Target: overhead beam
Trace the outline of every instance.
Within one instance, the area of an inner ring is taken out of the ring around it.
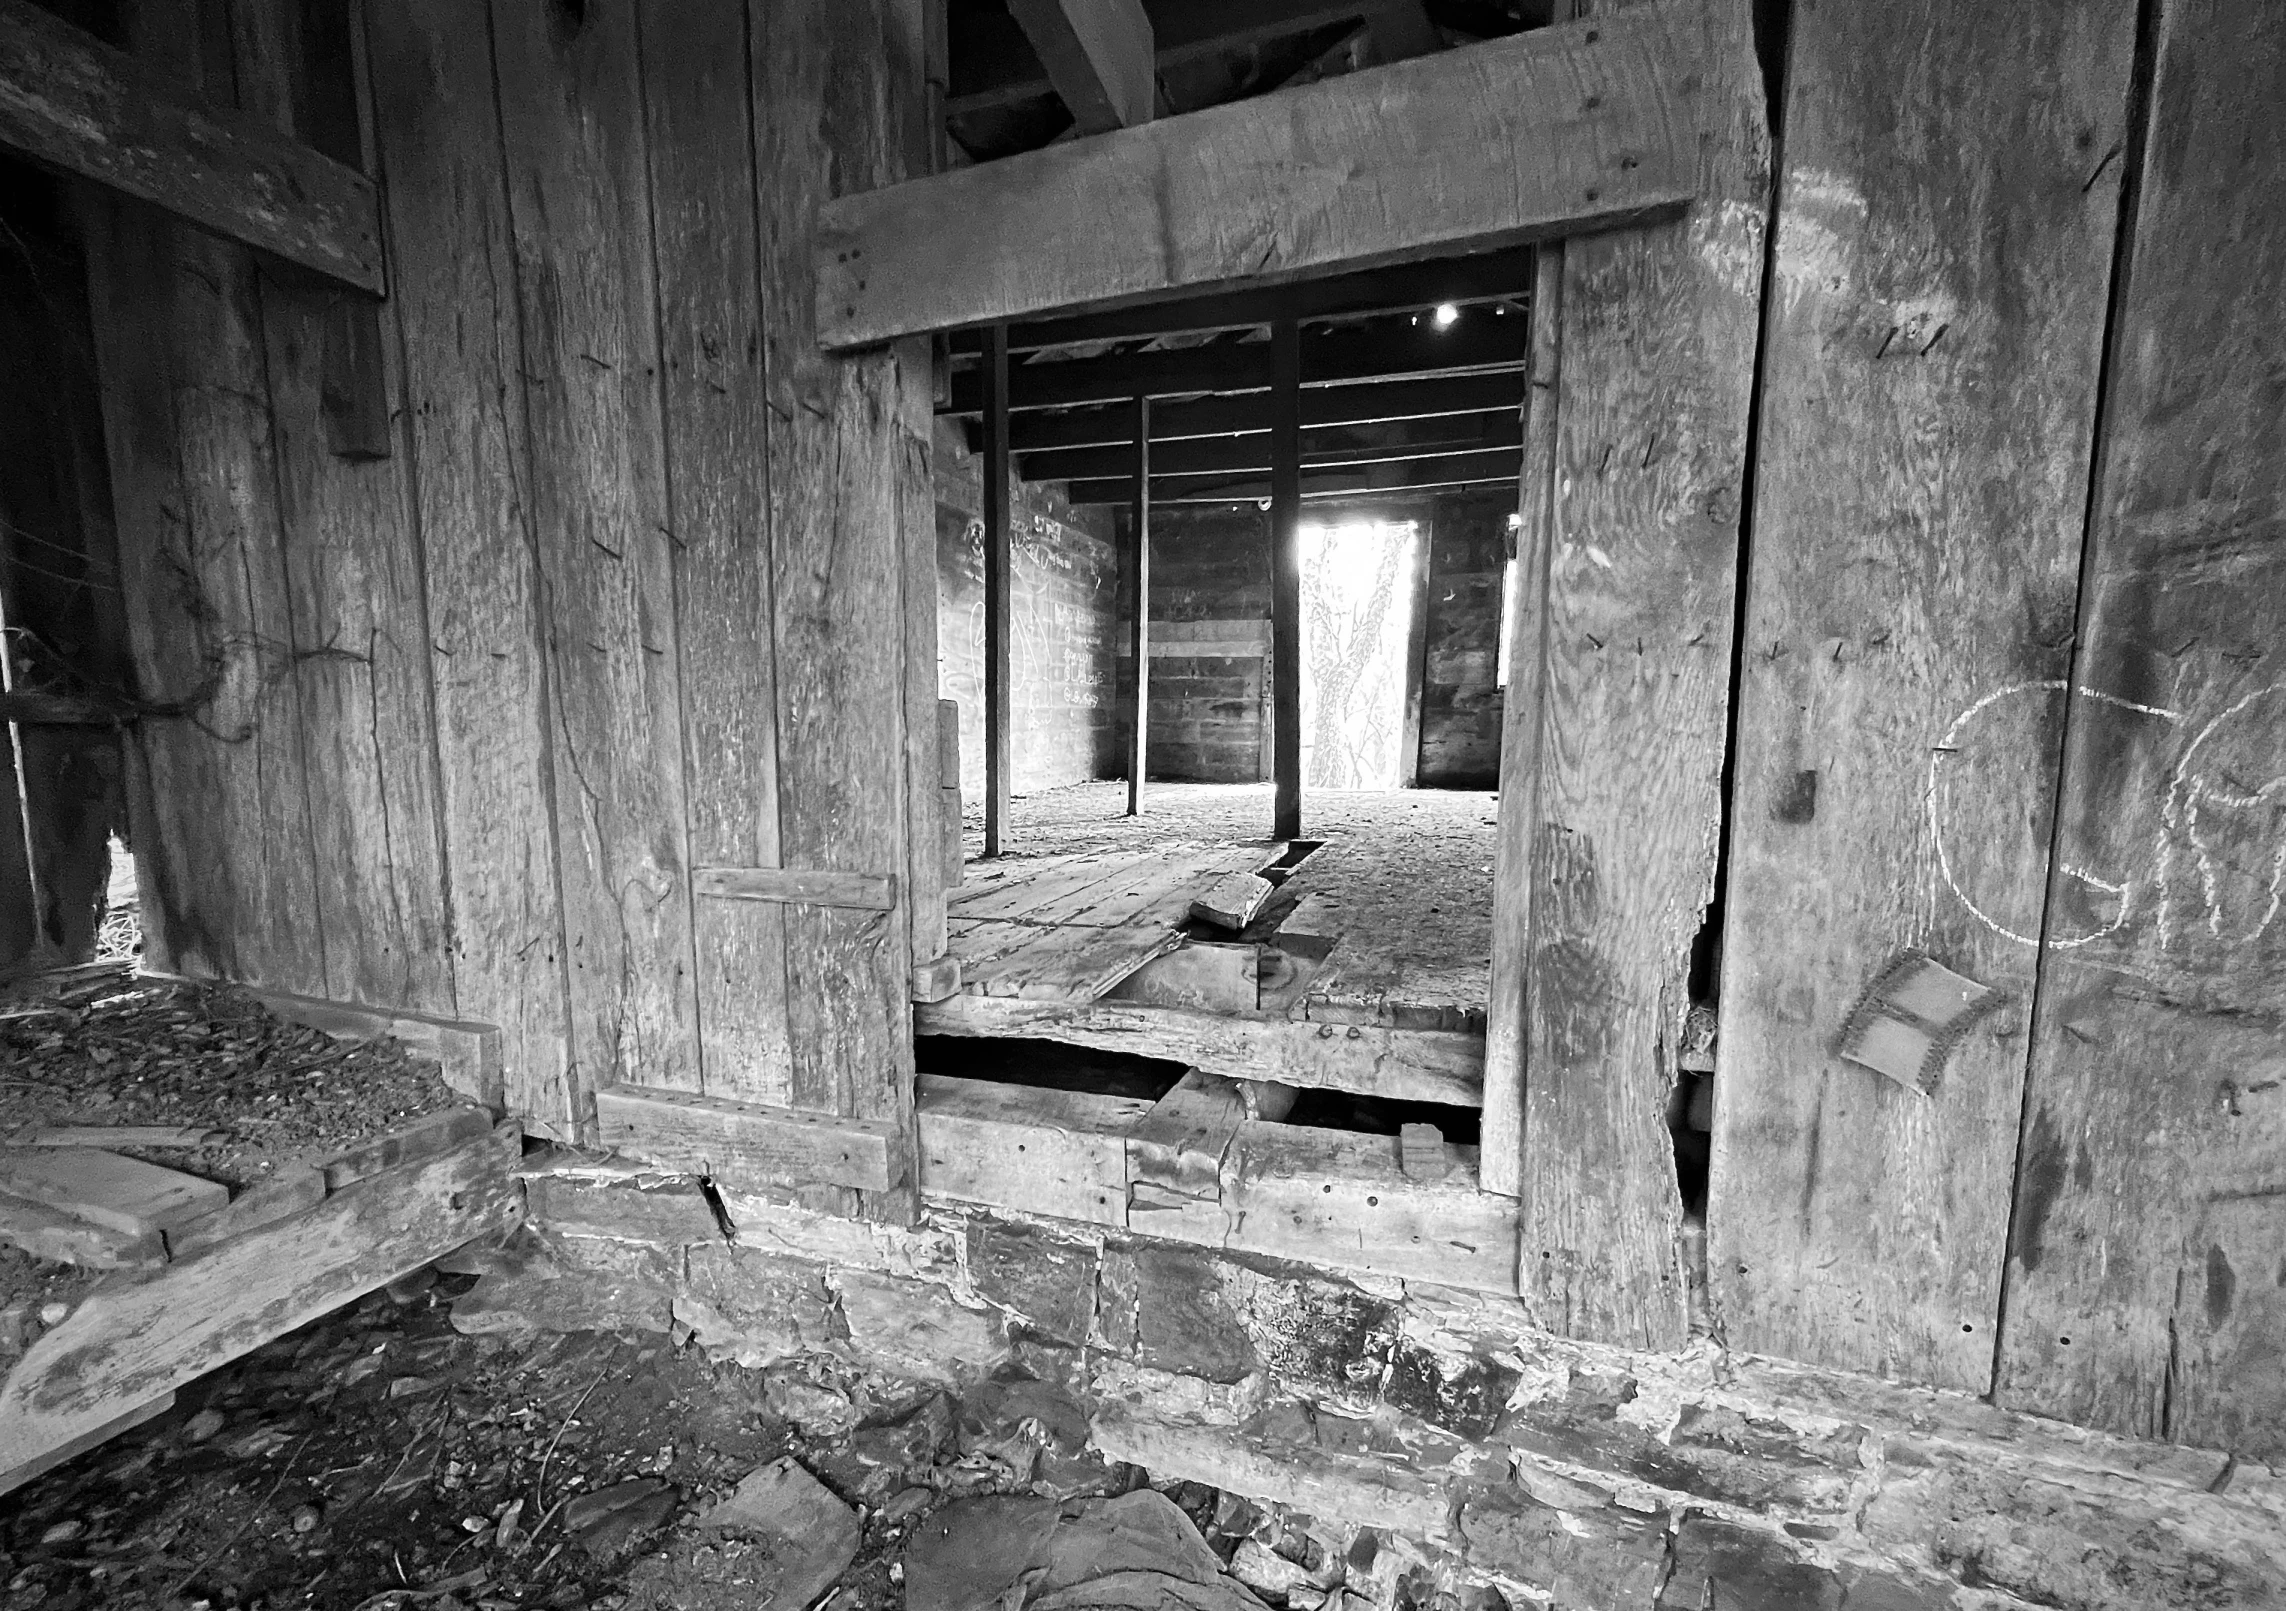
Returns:
[[[1677,215],[1694,195],[1701,138],[1720,137],[1735,110],[1702,90],[1731,80],[1708,61],[1744,33],[1715,23],[1746,0],[1672,1],[1458,49],[831,201],[820,212],[815,252],[819,343],[836,352],[930,331],[1138,304],[1237,284],[1294,281],[1490,246],[1566,236]]]
[[[209,106],[146,64],[24,0],[0,0],[0,146],[157,206],[200,226],[368,294],[381,295],[385,286],[377,189],[364,175],[241,114]]]
[[[1521,449],[1511,447],[1481,452],[1412,459],[1393,464],[1369,464],[1300,470],[1300,495],[1306,502],[1383,493],[1406,493],[1493,484],[1514,488],[1520,468]],[[1153,476],[1152,496],[1155,509],[1190,504],[1259,501],[1273,497],[1275,489],[1270,475],[1257,474],[1226,480],[1198,477],[1173,478]],[[1074,505],[1122,504],[1132,496],[1132,476],[1068,482],[1068,499]]]
[[[1019,410],[1119,402],[1140,395],[1163,397],[1216,393],[1267,392],[1272,380],[1269,342],[1246,342],[1017,365],[1010,370],[1009,407]],[[1416,379],[1432,375],[1478,373],[1521,367],[1525,353],[1528,319],[1476,314],[1441,332],[1428,323],[1389,330],[1308,331],[1300,336],[1304,367],[1311,387],[1355,381]],[[983,407],[981,371],[973,369],[953,374],[946,413],[975,413]]]
[[[1521,370],[1412,380],[1305,387],[1301,401],[1303,429],[1415,420],[1496,410],[1519,413],[1524,391]],[[1011,422],[1011,446],[1019,455],[1057,449],[1124,445],[1131,442],[1131,412],[1126,406],[1057,412],[1031,411]],[[1242,394],[1154,404],[1151,430],[1155,444],[1269,430],[1267,394]]]
[[[1301,347],[1296,321],[1288,316],[1272,326],[1273,371],[1271,448],[1272,632],[1274,839],[1292,841],[1302,835],[1300,532],[1301,517],[1300,386],[1302,370]]]
[[[1425,263],[1405,263],[1290,287],[1248,290],[1095,314],[1020,323],[1010,328],[1010,346],[1016,351],[1180,333],[1267,327],[1288,302],[1300,319],[1428,309],[1443,304],[1469,306],[1497,300],[1525,300],[1530,283],[1533,256],[1529,247],[1499,250]],[[952,351],[980,351],[982,333],[968,332],[951,338]]]
[[[1366,440],[1356,428],[1316,431],[1304,426],[1301,462],[1305,470],[1412,460],[1521,444],[1521,428],[1516,409],[1458,416],[1388,428],[1383,440]],[[1271,460],[1269,434],[1251,433],[1154,445],[1151,475],[1160,482],[1170,477],[1269,472]],[[1036,452],[1022,458],[1020,474],[1025,481],[1105,479],[1131,474],[1136,452],[1132,443],[1114,447]]]
[[[1148,123],[1155,111],[1156,89],[1153,25],[1139,0],[1008,0],[1009,10],[1029,40],[1082,136]]]

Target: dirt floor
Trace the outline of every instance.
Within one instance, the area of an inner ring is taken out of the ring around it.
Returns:
[[[479,1336],[455,1331],[451,1307],[476,1278],[428,1271],[260,1350],[186,1391],[172,1410],[0,1501],[0,1608],[48,1611],[314,1607],[380,1611],[503,1611],[509,1607],[826,1611],[982,1611],[1003,1603],[1047,1533],[1060,1527],[1056,1569],[1135,1533],[1144,1474],[1086,1453],[1079,1411],[1048,1384],[1008,1378],[961,1396],[813,1362],[764,1371],[708,1362],[696,1346],[649,1333],[499,1331],[499,1312],[486,1308]],[[1143,1508],[1156,1571],[1189,1552],[1191,1578],[1215,1580],[1189,1602],[1226,1611],[1263,1611],[1265,1602],[1221,1571],[1234,1554],[1273,1565],[1270,1601],[1301,1611],[1329,1597],[1306,1579],[1341,1569],[1323,1545],[1214,1490],[1183,1484]]]

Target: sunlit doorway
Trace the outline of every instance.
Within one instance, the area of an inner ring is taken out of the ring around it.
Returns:
[[[1406,784],[1404,748],[1407,687],[1406,654],[1415,602],[1412,585],[1421,535],[1416,522],[1356,521],[1304,525],[1301,532],[1302,764],[1306,789],[1381,790]]]

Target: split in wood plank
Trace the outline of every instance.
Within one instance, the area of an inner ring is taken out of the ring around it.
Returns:
[[[597,1117],[602,1143],[672,1171],[720,1178],[732,1186],[763,1187],[833,1185],[885,1192],[906,1177],[905,1152],[898,1127],[886,1121],[842,1117],[672,1090],[620,1085],[597,1090]]]
[[[708,897],[882,911],[894,910],[897,902],[897,881],[894,875],[836,871],[765,868],[700,867],[693,871],[693,893]]]

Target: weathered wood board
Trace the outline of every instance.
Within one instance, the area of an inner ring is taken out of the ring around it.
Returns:
[[[2286,122],[2279,117],[2279,85],[2286,80],[2286,14],[2253,0],[2199,0],[2160,11],[2147,136],[2120,299],[2099,459],[2078,681],[2066,731],[2064,771],[1997,1383],[2002,1404],[2137,1435],[2158,1434],[2276,1464],[2286,1456],[2286,1361],[2281,1354],[2281,1249],[2286,1247],[2286,939],[2286,461],[2279,434],[2286,342],[2272,313],[2286,294]]]
[[[817,243],[819,337],[837,350],[936,329],[1126,304],[1243,280],[1254,283],[1575,232],[1673,212],[1697,193],[1700,135],[1725,128],[1733,84],[1702,69],[1746,11],[1723,0],[1675,0],[1620,19],[1543,29],[846,198],[825,210]]]
[[[928,1196],[983,1203],[1092,1224],[1126,1225],[1128,1170],[1124,1130],[1146,1118],[1153,1104],[1139,1099],[1045,1090],[937,1075],[920,1075],[917,1102],[921,1189]]]
[[[99,1149],[82,1148],[0,1149],[0,1191],[135,1237],[182,1228],[224,1206],[229,1189],[219,1183]]]
[[[1738,1347],[1974,1392],[1989,1387],[2022,1092],[2027,1027],[2062,725],[2118,192],[2135,21],[2133,6],[2062,1],[1969,9],[1927,0],[1900,8],[1812,8],[1795,14],[1764,376],[1735,776],[1709,1231],[1712,1284],[1726,1334]],[[1968,1033],[1927,1097],[1831,1050],[1861,990],[1908,944],[2009,998]]]
[[[1545,572],[1533,587],[1545,594],[1512,667],[1538,672],[1511,684],[1507,721],[1541,729],[1503,751],[1537,762],[1528,776],[1502,778],[1504,809],[1514,803],[1531,814],[1502,834],[1513,842],[1495,903],[1522,909],[1523,919],[1496,917],[1495,967],[1521,993],[1522,1137],[1486,1132],[1485,1147],[1521,1147],[1521,1168],[1487,1172],[1522,1191],[1520,1289],[1531,1312],[1553,1331],[1608,1342],[1676,1348],[1687,1334],[1679,1245],[1681,1205],[1663,1118],[1691,945],[1711,895],[1770,148],[1761,77],[1744,10],[1715,9],[1693,58],[1709,135],[1697,147],[1696,202],[1681,225],[1569,240],[1563,245],[1553,487],[1523,489],[1527,514],[1542,507]],[[1496,953],[1528,934],[1522,965]]]
[[[903,1135],[893,1123],[840,1117],[675,1090],[616,1084],[596,1093],[599,1128],[602,1143],[669,1170],[719,1177],[728,1185],[748,1189],[828,1185],[882,1192],[897,1186],[909,1161]]]
[[[574,1071],[573,1115],[585,1117],[588,1088],[631,1073],[654,1085],[696,1089],[700,1076],[688,868],[681,693],[659,373],[659,319],[633,0],[606,0],[586,9],[576,27],[544,9],[504,2],[493,8],[493,42],[521,327],[542,639],[550,670],[549,726]]]
[[[554,1134],[573,1135],[552,773],[547,760],[547,672],[541,645],[520,333],[487,19],[482,8],[447,0],[408,0],[364,8],[374,87],[372,107],[390,229],[394,321],[404,353],[405,439],[417,466],[415,507],[426,587],[428,661],[432,683],[457,1012],[499,1028],[506,1105]]]

